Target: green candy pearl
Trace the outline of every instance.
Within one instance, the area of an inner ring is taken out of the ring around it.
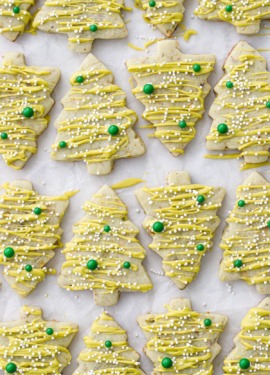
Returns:
[[[34,110],[30,107],[25,107],[22,112],[22,115],[27,118],[31,118],[34,114]]]
[[[233,86],[233,82],[229,81],[226,82],[226,87],[230,89],[233,88],[234,84]]]
[[[148,95],[151,95],[154,91],[154,86],[151,84],[145,84],[143,88],[143,92]]]
[[[119,127],[116,125],[111,125],[110,127],[109,125],[108,132],[111,136],[116,136],[119,132]]]
[[[103,229],[104,229],[104,231],[108,233],[108,231],[109,233],[111,229],[109,225],[105,225]]]
[[[156,5],[156,1],[152,0],[149,1],[149,6],[151,7],[155,7]]]
[[[266,105],[266,107],[270,109],[270,101],[267,101],[265,105]]]
[[[112,346],[112,342],[109,340],[105,341],[105,344],[104,344],[106,348],[111,348]]]
[[[96,24],[92,24],[93,25],[90,25],[89,29],[91,30],[89,31],[96,32],[98,30],[98,26]]]
[[[18,6],[14,6],[13,9],[13,13],[15,14],[19,14],[20,12],[20,7]]]
[[[13,248],[9,247],[8,247],[4,249],[4,256],[7,258],[13,258],[15,254],[15,252]]]
[[[87,264],[87,268],[92,271],[96,270],[98,266],[98,262],[96,260],[92,259],[88,261]]]
[[[227,5],[225,8],[226,12],[230,13],[230,11],[231,13],[233,9],[232,5]]]
[[[205,201],[205,197],[202,195],[200,195],[197,197],[197,201],[200,205],[201,204]]]
[[[42,212],[41,208],[39,207],[35,207],[33,211],[35,215],[40,215]]]
[[[199,72],[201,71],[201,65],[199,64],[194,64],[193,67],[194,72],[198,73]]]
[[[6,368],[6,372],[12,374],[10,373],[15,373],[17,371],[17,367],[15,363],[10,362],[10,363],[7,364],[5,370]]]
[[[1,139],[5,140],[6,139],[8,138],[8,134],[4,132],[2,133],[1,134]]]
[[[240,368],[245,370],[246,369],[250,368],[250,361],[246,358],[242,358],[239,362],[239,366]]]
[[[203,251],[204,249],[204,245],[202,244],[198,244],[196,248],[197,248],[198,251]]]
[[[245,206],[245,204],[246,204],[244,200],[239,200],[238,203],[238,207],[242,207],[241,208]]]
[[[211,319],[205,319],[204,322],[204,326],[207,327],[211,326],[212,322]]]
[[[59,147],[62,148],[62,149],[67,147],[67,143],[64,141],[60,141],[59,143]]]
[[[181,129],[183,129],[187,127],[187,124],[185,120],[183,120],[179,121],[179,124],[178,124]]]
[[[76,77],[75,81],[78,83],[83,83],[84,81],[84,77],[80,75]]]
[[[267,223],[268,228],[270,228],[270,219]]]
[[[228,124],[222,123],[217,126],[217,130],[219,134],[223,134],[222,135],[227,133],[229,129],[227,125]]]
[[[164,224],[161,222],[155,222],[152,227],[154,231],[155,232],[159,233],[163,231],[164,229]]]
[[[46,334],[49,335],[53,335],[54,331],[52,328],[47,328],[46,330]]]
[[[173,363],[171,359],[172,358],[166,357],[164,358],[163,358],[161,363],[162,367],[167,369],[172,367],[173,365]]]
[[[237,268],[241,268],[243,265],[243,263],[241,259],[238,259],[234,261],[234,267]]]
[[[31,272],[33,268],[32,265],[28,264],[27,264],[24,269],[25,269],[26,272]]]
[[[123,263],[123,268],[128,269],[131,267],[131,263],[127,261]]]

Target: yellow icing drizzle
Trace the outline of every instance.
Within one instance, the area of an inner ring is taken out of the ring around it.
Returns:
[[[147,107],[142,117],[146,120],[150,122],[149,128],[156,130],[151,136],[158,138],[175,155],[179,155],[184,153],[184,148],[195,136],[195,123],[202,118],[204,111],[204,99],[208,93],[204,83],[202,87],[198,82],[198,75],[202,82],[206,83],[208,76],[214,67],[214,62],[201,61],[199,57],[197,61],[193,56],[191,63],[189,59],[176,62],[168,62],[136,65],[127,67],[129,71],[133,74],[137,82],[141,82],[132,91],[136,98]],[[143,87],[142,82],[146,83],[153,83],[155,89],[152,95],[146,95],[143,91]],[[192,68],[194,64],[201,64],[201,71],[195,74]],[[183,120],[186,122],[187,126],[183,130],[179,126],[179,122]],[[160,79],[159,83],[155,82]]]
[[[75,193],[66,193],[61,196],[48,197],[40,195],[34,191],[16,187],[6,182],[2,187],[6,191],[0,197],[0,262],[4,267],[4,274],[18,294],[24,297],[34,289],[36,284],[44,280],[46,274],[51,273],[55,273],[55,270],[48,269],[44,266],[54,255],[54,249],[61,246],[61,232],[60,224],[66,210],[57,206],[58,202],[66,202]],[[11,247],[15,253],[14,257],[10,258],[6,258],[4,254],[4,248]],[[42,213],[38,216],[32,211],[37,207],[41,208]],[[24,267],[29,264],[33,267],[32,272],[27,272]]]
[[[1,323],[0,328],[0,336],[2,344],[0,347],[0,369],[5,370],[6,365],[11,362],[16,364],[18,373],[25,375],[35,373],[39,375],[50,374],[61,375],[63,368],[71,361],[71,356],[66,347],[66,341],[69,340],[69,336],[74,335],[77,331],[74,326],[69,326],[68,324],[52,322],[47,322],[42,319],[42,314],[40,309],[30,308],[25,306],[21,309],[25,314],[27,321],[23,321],[19,322],[15,325]],[[49,335],[45,332],[47,328],[53,328],[53,335]],[[28,315],[32,315],[30,320]]]
[[[238,353],[237,348],[224,360],[223,375],[240,374],[239,361],[244,357],[250,361],[250,366],[248,370],[242,370],[244,374],[245,372],[253,374],[268,374],[270,370],[269,348],[270,344],[270,311],[259,307],[256,307],[251,309],[243,320],[241,326],[241,330],[239,335],[240,343],[237,345],[242,346]]]
[[[6,0],[0,0],[0,11],[1,17],[5,17],[5,21],[1,22],[1,27],[0,29],[1,33],[8,33],[13,32],[20,33],[24,32],[27,24],[28,24],[32,17],[31,15],[26,9],[32,5],[34,5],[34,0],[18,0],[14,3]],[[20,7],[20,12],[16,14],[13,11],[14,6]]]
[[[145,224],[146,228],[154,240],[149,246],[153,250],[163,257],[163,267],[167,276],[175,278],[175,281],[187,285],[193,280],[199,271],[201,259],[205,252],[211,248],[214,231],[211,229],[212,223],[219,222],[216,212],[221,205],[220,201],[215,204],[215,192],[214,188],[192,184],[194,185],[173,186],[154,188],[143,188],[143,190],[148,196],[148,203],[152,209],[151,216],[151,220],[147,220]],[[152,226],[157,221],[163,222],[164,230],[162,233],[154,233]],[[205,202],[201,205],[196,201],[199,195],[205,196]],[[197,245],[201,243],[204,247],[204,251],[197,251]]]
[[[36,69],[33,67],[21,66],[17,66],[6,60],[0,70],[0,133],[7,133],[8,139],[0,139],[0,153],[7,164],[15,169],[19,169],[22,167],[20,162],[26,162],[32,154],[36,154],[37,148],[36,140],[38,136],[48,126],[48,120],[44,113],[45,109],[44,105],[44,101],[48,99],[54,87],[46,81],[46,77],[52,72]],[[25,118],[22,114],[23,109],[30,106],[34,111],[34,116],[31,118]]]
[[[270,207],[268,202],[270,195],[270,185],[240,185],[237,190],[237,201],[228,219],[226,220],[229,226],[223,237],[220,247],[224,250],[223,259],[223,268],[225,272],[232,273],[237,273],[241,279],[245,280],[249,284],[260,284],[264,285],[270,283],[270,273],[268,264],[270,257],[269,247],[270,243],[269,229],[267,224],[270,219]],[[240,260],[244,263],[240,268],[234,267],[235,260]],[[238,207],[238,201],[242,199],[246,203],[244,207]]]
[[[145,182],[144,180],[137,178],[129,178],[122,181],[111,186],[112,188],[116,190],[117,189],[121,189],[134,186],[143,182]]]
[[[152,8],[149,5],[149,1],[135,0],[136,6],[148,12],[144,14],[144,20],[148,23],[155,25],[162,25],[168,23],[174,23],[179,24],[183,19],[183,13],[177,12],[173,10],[171,12],[171,8],[178,6],[179,1],[171,0],[156,1],[156,6]]]

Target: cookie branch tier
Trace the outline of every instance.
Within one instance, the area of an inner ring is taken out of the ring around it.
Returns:
[[[128,60],[126,64],[129,71],[134,79],[136,84],[132,91],[135,96],[146,107],[142,117],[150,123],[148,127],[155,132],[149,136],[159,139],[170,152],[175,156],[183,154],[186,146],[195,136],[195,126],[198,120],[202,118],[204,111],[204,100],[210,90],[210,86],[207,82],[208,77],[213,70],[216,58],[212,55],[186,55],[181,53],[178,42],[174,40],[166,40],[158,42],[156,55],[149,57],[140,58]]]
[[[71,359],[70,353],[67,349],[79,329],[76,324],[52,321],[45,321],[42,317],[42,311],[39,307],[27,306],[22,306],[20,313],[20,319],[17,321],[0,323],[0,369],[7,374],[13,374],[30,375],[34,373],[40,375],[49,374],[58,375],[62,374],[64,368],[70,363]]]
[[[21,169],[26,163],[31,156],[37,152],[37,138],[48,126],[49,119],[47,115],[54,103],[51,94],[60,77],[60,69],[47,67],[25,66],[24,54],[11,52],[4,54],[2,64],[0,68],[0,152],[6,164],[15,169]]]
[[[167,186],[151,188],[143,188],[135,193],[147,216],[142,224],[154,241],[148,246],[163,258],[163,267],[166,276],[170,277],[180,289],[184,289],[196,276],[199,271],[202,258],[206,251],[210,250],[214,233],[219,224],[220,220],[217,215],[217,211],[220,207],[225,194],[225,189],[217,187],[213,187],[196,184],[191,184],[190,178],[187,172],[170,172],[167,177]]]
[[[256,307],[251,308],[241,323],[241,330],[234,339],[235,347],[228,355],[225,359],[223,369],[223,375],[254,374],[259,375],[270,374],[270,361],[269,357],[270,337],[270,298],[266,298]]]
[[[206,20],[215,21],[217,20],[229,23],[235,26],[238,33],[241,34],[255,34],[260,31],[261,21],[270,19],[270,0],[199,0],[199,4],[194,13],[199,17]]]
[[[200,313],[193,311],[189,300],[183,298],[172,300],[166,307],[168,312],[157,314],[150,314],[138,317],[138,322],[145,334],[148,340],[144,351],[154,365],[154,369],[151,375],[177,375],[175,374],[183,375],[192,374],[213,375],[213,361],[220,351],[221,347],[217,342],[220,335],[224,330],[227,320],[226,316],[208,313]]]
[[[241,279],[251,285],[255,285],[259,293],[264,294],[270,294],[270,234],[269,230],[270,226],[270,183],[257,172],[253,172],[237,189],[236,195],[237,200],[227,220],[227,226],[223,234],[222,240],[220,247],[224,250],[223,257],[220,267],[220,277],[222,281],[231,281]]]
[[[91,52],[93,41],[96,39],[117,39],[127,37],[127,30],[121,14],[123,10],[127,9],[124,4],[124,0],[86,0],[82,1],[76,0],[46,0],[43,6],[36,16],[33,22],[33,26],[38,29],[46,32],[53,33],[67,34],[70,48],[77,52]]]
[[[79,71],[72,75],[70,82],[71,82],[72,88],[62,100],[64,109],[56,121],[55,125],[58,132],[56,140],[52,147],[52,151],[51,155],[52,159],[62,161],[84,161],[90,174],[100,175],[107,174],[111,172],[115,160],[121,158],[127,158],[139,156],[145,153],[145,149],[144,145],[133,129],[138,117],[134,111],[126,107],[126,94],[117,86],[113,82],[113,75],[100,61],[90,54],[84,61]]]
[[[103,306],[111,306],[116,304],[119,297],[120,291],[129,292],[146,292],[152,288],[151,282],[142,264],[142,262],[145,257],[145,251],[139,242],[136,237],[139,232],[138,228],[128,220],[128,215],[127,208],[112,188],[105,184],[91,199],[84,204],[83,208],[86,214],[73,228],[74,236],[70,242],[65,245],[63,252],[66,256],[66,260],[63,265],[59,279],[59,285],[68,290],[93,290],[96,304]]]
[[[184,0],[167,0],[163,1],[157,0],[135,0],[135,4],[140,8],[146,12],[143,17],[145,21],[155,27],[166,37],[171,37],[176,29],[183,19],[183,15],[185,10],[184,5],[183,7]]]
[[[269,157],[270,137],[270,74],[266,69],[266,60],[262,55],[245,41],[241,41],[235,46],[227,59],[224,68],[225,74],[215,88],[216,98],[210,109],[209,114],[213,120],[210,133],[207,137],[207,141],[206,146],[208,150],[215,151],[219,153],[206,155],[207,157],[224,159],[231,158],[244,158],[243,169],[262,165],[266,164]]]
[[[0,262],[4,267],[4,275],[10,285],[20,296],[25,297],[45,278],[46,274],[56,272],[44,266],[55,256],[54,249],[61,246],[61,237],[62,231],[60,224],[62,220],[69,203],[69,198],[75,193],[66,193],[61,196],[43,196],[34,191],[31,182],[27,181],[19,180],[12,183],[7,183],[2,186],[4,192],[0,197]]]
[[[139,355],[128,345],[126,331],[109,315],[104,312],[93,322],[89,335],[84,338],[86,348],[80,353],[77,360],[79,364],[73,375],[91,374],[96,375],[101,375],[105,374],[112,375],[145,375],[143,371],[140,368]]]

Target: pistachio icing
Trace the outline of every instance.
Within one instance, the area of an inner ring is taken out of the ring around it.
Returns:
[[[258,307],[251,308],[241,323],[241,330],[234,340],[235,344],[235,348],[233,350],[225,359],[223,369],[223,375],[246,374],[266,374],[270,372],[269,352],[270,340],[270,299],[266,298],[260,303]],[[241,361],[244,357],[249,366],[245,369],[241,368]]]
[[[46,116],[53,104],[53,101],[50,96],[60,76],[58,69],[49,68],[29,67],[24,64],[24,55],[17,53],[10,53],[4,55],[2,66],[0,68],[0,152],[6,164],[15,169],[21,169],[30,157],[37,152],[37,137],[47,128],[49,120]]]
[[[199,0],[199,5],[194,12],[198,17],[209,20],[219,20],[227,22],[235,26],[239,33],[248,34],[259,32],[261,20],[270,18],[270,0],[203,0]]]
[[[163,258],[162,264],[166,276],[171,277],[176,284],[181,290],[193,281],[199,271],[202,258],[207,251],[211,249],[214,232],[220,221],[216,213],[221,206],[224,195],[224,190],[198,184],[180,185],[179,182],[174,185],[164,186],[152,188],[142,188],[137,194],[138,200],[143,207],[147,215],[144,223],[144,227],[153,239],[149,247]],[[204,199],[202,204],[199,202],[200,198]]]
[[[222,153],[206,155],[207,157],[214,158],[238,158],[243,157],[245,161],[243,167],[254,167],[259,163],[267,161],[269,155],[270,139],[269,141],[270,109],[270,77],[269,73],[266,69],[266,62],[263,56],[245,42],[239,42],[233,50],[224,66],[225,71],[225,75],[218,84],[215,89],[217,96],[210,109],[210,116],[214,118],[210,134],[207,137],[207,148],[211,150],[220,151]],[[219,123],[223,123],[227,125],[227,132],[223,134],[218,133]],[[239,153],[230,153],[236,149]]]
[[[128,345],[126,331],[118,325],[118,323],[110,316],[106,313],[103,312],[94,322],[91,328],[89,335],[84,338],[86,348],[79,354],[78,360],[79,366],[73,375],[83,375],[87,374],[98,375],[108,374],[131,375],[142,375],[144,374],[140,368],[139,355]]]
[[[4,192],[0,197],[0,242],[1,246],[0,257],[0,262],[4,267],[4,275],[10,285],[20,296],[24,297],[28,294],[35,288],[37,284],[44,280],[46,274],[55,272],[55,270],[46,268],[46,264],[54,255],[54,249],[61,246],[61,239],[62,229],[59,227],[68,204],[69,198],[75,193],[66,193],[61,196],[53,196],[51,197],[40,195],[32,189],[31,183],[22,181],[12,183],[7,183],[2,186]]]
[[[222,271],[221,276],[222,280],[228,280],[232,274],[233,279],[241,279],[251,285],[256,285],[259,292],[263,293],[269,289],[270,285],[270,273],[269,269],[270,257],[269,247],[270,241],[269,226],[270,228],[270,206],[269,202],[270,194],[270,184],[255,172],[248,178],[252,178],[252,183],[246,182],[238,187],[236,193],[236,202],[226,221],[227,227],[224,233],[220,246],[224,251],[221,266]]]
[[[196,133],[195,126],[198,120],[202,118],[204,111],[204,100],[211,88],[207,83],[208,76],[213,70],[215,62],[215,58],[211,55],[183,55],[180,51],[178,42],[165,40],[157,43],[157,56],[140,59],[130,60],[126,63],[129,71],[136,82],[136,86],[132,91],[136,97],[146,108],[142,116],[146,120],[150,123],[147,127],[155,131],[149,136],[158,138],[173,155],[177,156],[183,154],[185,146],[194,139]],[[145,86],[150,84],[153,86],[154,91],[150,94],[144,92]],[[196,67],[201,70],[195,72]],[[185,125],[183,128],[181,122]]]
[[[64,109],[57,120],[56,125],[58,132],[56,141],[52,146],[52,158],[57,160],[72,161],[84,161],[87,165],[89,172],[93,174],[105,174],[111,171],[113,161],[119,158],[123,158],[142,155],[144,152],[144,147],[140,139],[137,137],[132,129],[137,120],[137,116],[134,111],[126,107],[126,95],[118,86],[113,83],[113,76],[111,72],[92,55],[89,55],[83,63],[82,68],[72,76],[70,81],[72,88],[63,100]],[[66,147],[61,148],[61,141],[65,141]],[[80,76],[81,83],[76,82]],[[111,131],[115,129],[115,133]]]
[[[29,375],[35,373],[39,375],[49,374],[56,375],[60,375],[63,369],[68,365],[71,360],[71,356],[67,348],[78,330],[77,326],[73,324],[63,323],[59,323],[55,321],[45,321],[42,317],[42,312],[40,308],[28,306],[21,307],[20,320],[14,322],[0,323],[0,369],[7,372],[8,367],[11,363],[16,366],[17,373],[24,375]]]
[[[163,374],[191,374],[209,375],[213,374],[213,366],[212,362],[220,350],[217,340],[224,329],[227,319],[221,315],[195,312],[191,308],[189,300],[178,299],[170,301],[170,304],[165,306],[168,312],[159,314],[150,314],[139,317],[138,321],[148,340],[146,347],[146,354],[154,364],[154,373]],[[170,368],[164,366],[166,363],[163,359],[169,359]]]
[[[118,299],[119,291],[126,291],[130,292],[135,291],[146,292],[152,288],[151,282],[148,277],[141,263],[145,256],[145,251],[139,242],[136,238],[139,231],[128,219],[128,213],[125,204],[122,202],[113,189],[105,185],[88,201],[83,206],[86,216],[73,226],[74,236],[70,242],[66,243],[63,252],[66,256],[66,260],[63,264],[59,281],[59,285],[69,290],[93,290],[96,303],[103,305],[111,305],[116,303]]]

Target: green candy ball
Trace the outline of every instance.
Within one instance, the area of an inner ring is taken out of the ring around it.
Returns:
[[[185,120],[183,120],[179,121],[179,124],[178,124],[181,129],[183,129],[187,127],[187,124]]]
[[[84,77],[80,75],[76,77],[75,81],[78,83],[83,83],[84,81]]]
[[[35,207],[33,211],[35,215],[40,215],[42,212],[41,208],[39,207]]]
[[[17,370],[17,365],[14,363],[11,362],[7,364],[5,370],[6,368],[6,372],[11,374],[16,372]]]
[[[27,272],[31,272],[33,268],[32,265],[28,264],[25,266],[25,271]]]
[[[131,267],[131,263],[127,261],[123,263],[123,268],[128,269]]]
[[[46,330],[46,334],[49,335],[53,335],[54,331],[52,328],[47,328]]]
[[[148,95],[151,95],[154,91],[154,86],[151,84],[145,84],[143,88],[143,92]]]
[[[203,251],[204,249],[204,245],[202,244],[198,244],[196,248],[197,248],[198,251]]]
[[[154,231],[155,232],[159,233],[163,231],[164,229],[164,225],[163,223],[158,221],[159,222],[155,222],[152,227]]]
[[[87,264],[87,268],[92,271],[96,270],[98,266],[98,262],[96,260],[92,259],[88,261]]]
[[[211,326],[212,322],[211,319],[205,319],[204,322],[204,326],[207,327]]]
[[[243,207],[244,207],[246,203],[245,202],[244,200],[239,200],[238,203],[238,207],[242,208]]]
[[[229,130],[227,124],[223,123],[222,123],[218,125],[217,128],[218,133],[224,135],[222,134],[226,134],[228,131]]]
[[[20,12],[20,7],[18,6],[14,6],[13,9],[13,13],[15,14],[19,14]]]
[[[89,31],[96,32],[98,30],[98,26],[96,24],[92,24],[93,25],[90,25],[89,29],[91,30]]]
[[[4,132],[2,133],[1,134],[1,139],[5,140],[6,139],[8,138],[8,134]]]
[[[105,344],[104,344],[106,348],[111,348],[112,346],[112,342],[109,340],[105,341]]]
[[[27,107],[23,109],[22,114],[24,117],[29,118],[33,117],[34,113],[34,111],[31,107]]]
[[[201,71],[201,65],[199,64],[194,64],[193,67],[194,72],[198,73],[199,72]]]
[[[250,368],[250,361],[246,358],[242,358],[239,362],[239,366],[240,368],[245,370],[246,369]]]
[[[60,141],[59,143],[59,147],[62,149],[67,147],[67,143],[64,141]]]
[[[200,205],[201,204],[205,201],[205,197],[202,195],[200,195],[197,197],[197,201]]]
[[[243,265],[243,263],[241,259],[238,259],[234,261],[234,267],[237,268],[241,268]]]
[[[162,367],[167,369],[172,367],[173,365],[173,363],[171,359],[172,358],[166,357],[164,358],[163,358],[161,363]]]
[[[7,258],[13,258],[15,254],[15,252],[13,248],[9,247],[8,247],[4,249],[4,256]]]
[[[226,12],[230,13],[230,11],[231,13],[233,9],[232,5],[227,5],[225,8]]]
[[[109,125],[108,132],[111,136],[116,136],[119,132],[119,127],[116,125],[111,125],[110,127]]]

